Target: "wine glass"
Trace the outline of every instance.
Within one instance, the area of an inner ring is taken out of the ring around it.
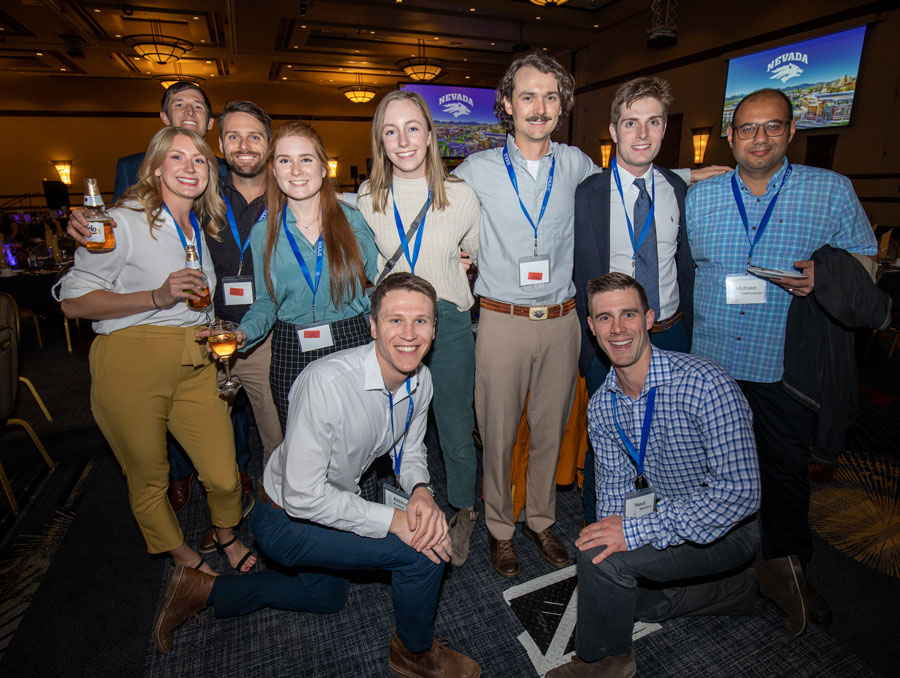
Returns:
[[[234,322],[216,319],[209,326],[210,334],[208,341],[211,349],[224,364],[226,372],[226,381],[217,387],[219,394],[228,395],[235,393],[241,386],[239,382],[231,377],[229,365],[229,360],[235,351],[237,346],[236,330],[237,326]]]

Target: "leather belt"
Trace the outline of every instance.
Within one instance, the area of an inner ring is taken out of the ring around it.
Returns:
[[[681,320],[683,316],[683,311],[677,311],[674,315],[667,319],[659,322],[655,322],[650,330],[651,333],[657,333],[666,331],[671,328]]]
[[[531,320],[542,320],[558,318],[567,314],[573,310],[575,306],[574,298],[568,300],[561,304],[557,304],[548,306],[525,306],[509,304],[491,299],[482,297],[480,304],[480,308],[505,314],[528,318]]]
[[[258,495],[260,500],[264,503],[278,510],[283,511],[283,508],[272,500],[268,496],[264,489],[262,482],[258,480]]]

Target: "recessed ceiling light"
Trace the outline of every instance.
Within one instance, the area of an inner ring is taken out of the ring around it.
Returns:
[[[301,25],[301,29],[306,29],[307,27],[307,25]]]
[[[213,62],[209,60],[208,60],[204,62],[207,64],[211,64]]]
[[[434,37],[434,40],[439,40],[439,37],[435,36],[437,37]]]
[[[134,57],[132,58],[136,61],[140,61],[140,57]]]
[[[66,68],[61,68],[58,70],[62,71],[66,71]]]
[[[200,41],[201,43],[205,43],[206,42],[205,39],[201,39]]]
[[[491,46],[495,46],[496,44],[495,42],[491,42],[490,44]]]
[[[540,16],[536,16],[535,19],[537,20],[541,20],[542,17]]]
[[[468,10],[471,12],[475,12],[476,10],[477,9],[473,7]]]
[[[43,53],[42,52],[38,52],[37,51],[36,56],[43,56]]]
[[[298,49],[298,45],[293,45],[293,49]]]
[[[547,47],[543,47],[542,49],[543,51],[547,51],[548,48]]]
[[[599,24],[595,24],[594,23],[593,28],[599,28]]]
[[[117,38],[121,38],[123,36],[120,34],[115,34],[116,39]]]
[[[466,58],[464,58],[463,61],[466,62],[469,60]]]
[[[289,63],[286,67],[290,69],[291,67],[292,69],[292,65],[290,64]]]
[[[370,34],[373,35],[375,34],[375,31],[370,31]]]
[[[193,20],[198,20],[201,18],[198,16],[193,16]]]
[[[102,10],[94,8],[96,9],[93,9],[93,12],[96,13],[101,13],[101,11]]]
[[[465,78],[466,79],[470,79],[470,76],[466,75]]]
[[[287,80],[287,78],[288,77],[284,76],[283,75],[282,80]]]

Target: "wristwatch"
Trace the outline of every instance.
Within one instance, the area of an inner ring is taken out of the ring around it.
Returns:
[[[420,482],[414,486],[410,495],[414,494],[416,490],[420,488],[420,487],[424,487],[430,494],[433,499],[435,495],[434,487],[429,483],[424,482]]]

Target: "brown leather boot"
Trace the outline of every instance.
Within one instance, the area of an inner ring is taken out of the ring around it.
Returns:
[[[511,578],[518,576],[520,571],[518,558],[514,544],[512,539],[506,540],[498,540],[489,534],[490,560],[492,566],[502,577]]]
[[[166,591],[156,613],[154,624],[154,637],[157,649],[163,653],[168,653],[172,647],[172,634],[175,629],[191,617],[195,617],[206,607],[206,603],[211,593],[215,577],[199,570],[177,564],[172,574]]]
[[[477,678],[482,674],[479,665],[470,658],[449,648],[447,639],[434,640],[430,649],[416,654],[411,653],[399,639],[394,628],[391,640],[389,658],[389,667],[394,676],[405,678]]]

